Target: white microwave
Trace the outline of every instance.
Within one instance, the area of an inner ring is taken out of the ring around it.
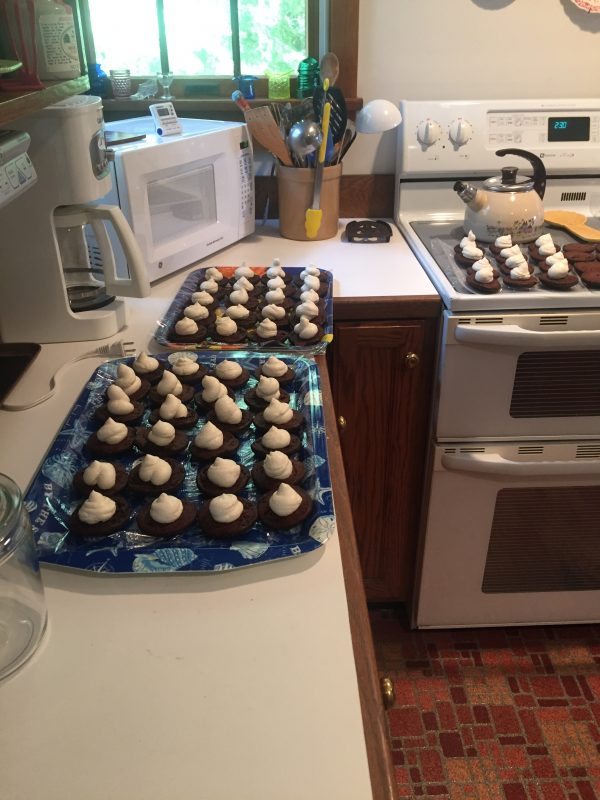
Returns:
[[[157,135],[153,119],[149,116],[105,123],[113,189],[97,202],[119,205],[129,223],[144,256],[150,282],[156,281],[209,255],[253,233],[255,228],[253,155],[250,135],[244,123],[180,118],[182,133],[166,136]],[[111,239],[119,276],[127,277],[129,271],[124,254],[118,242]],[[141,136],[137,141],[128,141],[128,137]],[[124,141],[111,143],[111,138]]]

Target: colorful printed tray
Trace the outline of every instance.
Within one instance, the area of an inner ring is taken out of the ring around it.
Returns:
[[[239,568],[264,562],[299,556],[320,547],[331,535],[335,525],[319,377],[315,360],[296,354],[278,356],[296,371],[293,384],[285,387],[290,393],[290,405],[304,414],[306,420],[301,437],[303,447],[299,456],[305,464],[306,478],[301,485],[314,497],[313,511],[307,520],[289,531],[275,531],[258,522],[250,532],[236,540],[217,540],[208,538],[193,529],[174,539],[158,539],[139,533],[133,513],[127,530],[96,540],[80,540],[67,530],[67,518],[82,499],[72,491],[73,475],[94,458],[85,452],[86,440],[100,425],[92,419],[95,409],[103,403],[105,390],[115,378],[118,364],[131,363],[132,359],[123,359],[107,362],[95,371],[72,408],[26,494],[26,504],[35,532],[41,561],[81,570],[134,573],[188,571],[209,572]],[[211,370],[218,361],[226,359],[237,361],[250,372],[252,377],[246,386],[236,392],[235,399],[244,408],[243,393],[257,382],[253,372],[270,354],[242,352],[231,354],[186,352]],[[186,478],[177,496],[199,503],[204,499],[195,482],[197,465],[187,454],[177,459],[185,465]],[[236,458],[249,469],[257,458],[249,446],[256,436],[252,425],[249,432],[239,437],[241,443]],[[127,499],[134,512],[148,499],[127,492]],[[115,459],[129,469],[141,454],[137,452]],[[240,496],[255,500],[257,492],[251,480]],[[206,418],[200,411],[200,421],[187,433],[191,441]],[[180,352],[156,356],[164,362],[180,357]],[[142,425],[150,413],[146,410]]]
[[[323,298],[325,305],[325,320],[322,339],[317,343],[303,346],[286,342],[278,346],[271,341],[264,345],[247,340],[239,344],[230,344],[208,338],[199,344],[182,344],[169,339],[169,333],[175,324],[183,315],[184,308],[189,305],[192,293],[197,291],[206,271],[207,267],[192,272],[186,278],[164,316],[158,323],[153,337],[160,344],[174,349],[197,350],[215,349],[231,351],[237,350],[281,352],[298,351],[309,355],[323,352],[333,337],[333,303],[332,294],[333,276],[329,271],[321,270],[321,275],[327,282],[327,291]],[[228,279],[232,278],[237,266],[218,266],[219,271]],[[295,279],[302,273],[302,267],[286,267],[284,271]],[[251,267],[257,274],[264,275],[268,267],[255,266]],[[222,303],[219,308],[225,308]]]

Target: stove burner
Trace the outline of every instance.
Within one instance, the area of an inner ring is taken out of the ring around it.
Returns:
[[[389,242],[392,235],[392,229],[384,220],[356,220],[348,223],[345,230],[348,242],[353,243],[385,243]]]

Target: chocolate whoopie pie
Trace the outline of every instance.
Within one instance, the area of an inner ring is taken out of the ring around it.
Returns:
[[[275,489],[283,482],[293,485],[299,484],[303,481],[305,474],[305,470],[303,462],[295,459],[291,459],[292,467],[292,473],[284,479],[276,479],[267,475],[264,468],[264,461],[256,462],[252,468],[251,474],[255,485],[264,491],[268,492]]]
[[[203,503],[198,510],[197,519],[199,526],[206,535],[211,538],[222,538],[229,539],[234,538],[248,532],[257,521],[257,509],[254,503],[244,498],[238,498],[244,507],[241,516],[236,520],[227,523],[217,522],[212,516],[210,512],[210,501]]]
[[[172,442],[165,446],[158,446],[147,438],[151,429],[150,427],[139,427],[135,429],[135,443],[138,449],[146,453],[163,457],[167,457],[171,455],[184,453],[188,445],[188,437],[182,430],[175,430],[175,436]]]
[[[120,422],[127,425],[134,425],[139,422],[143,415],[145,410],[144,404],[138,401],[130,401],[133,406],[133,410],[129,413],[120,415],[112,413],[108,410],[108,404],[104,404],[98,407],[94,413],[94,418],[98,423],[104,424],[110,416],[116,422]]]
[[[193,427],[198,421],[198,413],[192,409],[187,408],[188,414],[184,417],[179,417],[167,419],[160,416],[160,407],[152,411],[149,417],[149,423],[152,425],[161,419],[170,423],[177,429],[188,429]]]
[[[153,406],[158,407],[163,403],[166,398],[166,395],[162,395],[157,391],[156,387],[152,387],[149,393],[148,398],[149,403]],[[178,398],[185,404],[189,403],[194,395],[194,386],[187,384],[182,384],[182,391]]]
[[[258,515],[261,522],[268,527],[283,530],[287,530],[296,526],[302,522],[310,515],[313,505],[312,497],[304,490],[297,486],[293,486],[294,490],[301,496],[302,500],[300,506],[291,514],[287,516],[280,516],[274,513],[269,505],[269,501],[271,497],[277,489],[273,489],[266,494],[260,497],[258,503]]]
[[[115,444],[111,444],[98,440],[97,433],[93,433],[86,442],[86,449],[95,455],[108,457],[125,453],[132,449],[135,439],[135,428],[128,428],[126,437],[122,441]]]
[[[286,422],[279,422],[275,423],[265,420],[263,411],[257,413],[254,417],[255,428],[263,433],[267,431],[272,425],[290,432],[299,430],[305,424],[305,419],[302,413],[296,410],[292,410],[292,416],[290,420]]]
[[[232,485],[228,487],[219,486],[210,480],[207,473],[211,465],[208,464],[197,472],[196,482],[198,487],[204,494],[214,497],[224,493],[236,494],[244,489],[250,478],[250,472],[246,467],[240,464],[240,474],[237,481]]]
[[[249,408],[256,411],[261,411],[265,409],[270,400],[266,400],[258,395],[256,391],[256,387],[253,387],[245,392],[244,399]],[[282,402],[289,403],[290,395],[284,389],[280,388],[278,400]]]
[[[168,523],[160,523],[153,519],[151,515],[151,509],[152,503],[148,503],[139,510],[137,516],[137,522],[141,532],[151,536],[170,538],[174,537],[182,533],[193,525],[196,520],[196,505],[186,500],[182,500],[182,512],[178,519]]]
[[[193,440],[190,446],[190,452],[193,459],[202,462],[212,461],[218,457],[226,457],[231,456],[236,453],[239,447],[239,440],[233,434],[228,431],[223,430],[223,443],[220,447],[215,449],[203,448],[198,447]]]
[[[503,281],[506,286],[513,289],[517,289],[526,290],[532,288],[537,285],[538,281],[536,277],[532,275],[527,279],[514,279],[509,276],[511,275],[503,275]]]
[[[115,512],[111,518],[105,521],[92,524],[83,522],[78,515],[80,509],[83,503],[79,504],[76,509],[70,516],[68,522],[69,530],[74,534],[86,538],[102,538],[125,528],[131,512],[128,504],[124,498],[118,496],[113,498],[116,505]]]
[[[476,274],[474,270],[470,269],[467,271],[466,280],[468,286],[477,292],[485,294],[492,294],[498,292],[501,288],[500,283],[496,276],[491,282],[485,283],[476,280]],[[495,271],[497,276],[499,274]]]
[[[139,494],[152,495],[158,495],[162,493],[166,493],[171,494],[180,487],[184,480],[185,476],[185,470],[182,464],[171,458],[163,458],[171,467],[172,472],[169,480],[162,484],[156,485],[149,481],[145,481],[140,478],[140,470],[141,464],[137,463],[130,472],[127,484],[129,490]]]
[[[558,279],[550,277],[547,272],[541,271],[538,276],[540,283],[547,288],[553,289],[561,291],[567,291],[579,283],[578,279],[575,274],[570,273]]]
[[[114,486],[108,489],[104,489],[100,488],[96,485],[89,485],[84,482],[83,476],[85,471],[89,465],[79,470],[73,477],[73,487],[78,496],[87,497],[92,490],[96,491],[107,496],[112,497],[120,493],[126,486],[128,482],[128,473],[124,466],[117,462],[113,464],[115,471],[115,481]]]

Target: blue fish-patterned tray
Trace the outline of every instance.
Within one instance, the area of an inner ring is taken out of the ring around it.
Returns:
[[[279,345],[270,342],[265,346],[249,340],[240,344],[229,344],[208,338],[197,344],[181,344],[168,338],[176,322],[182,318],[184,308],[191,303],[191,295],[198,290],[207,268],[201,268],[190,273],[185,279],[163,318],[159,321],[153,337],[159,344],[174,349],[214,349],[235,351],[241,348],[250,351],[270,351],[284,352],[297,351],[310,356],[324,351],[333,338],[333,302],[332,293],[333,277],[330,272],[321,269],[321,277],[326,281],[327,291],[322,299],[325,306],[325,321],[323,325],[323,334],[320,341],[305,346],[284,342]],[[236,268],[232,266],[217,266],[226,279],[232,279]],[[284,271],[295,279],[302,273],[302,267],[287,267]],[[261,276],[266,273],[267,267],[257,266],[251,268]]]
[[[79,539],[67,530],[68,516],[81,501],[72,490],[73,475],[95,457],[86,453],[85,442],[99,426],[93,419],[94,410],[104,402],[104,393],[115,377],[119,363],[131,363],[132,359],[121,359],[108,362],[95,371],[75,403],[27,491],[25,501],[34,529],[41,561],[81,570],[122,573],[173,572],[177,571],[208,572],[233,569],[298,556],[318,548],[328,539],[335,527],[331,483],[328,465],[321,393],[317,366],[313,359],[291,353],[277,356],[295,370],[296,376],[292,385],[285,387],[290,393],[290,405],[305,415],[306,423],[301,434],[302,448],[299,456],[305,464],[306,477],[302,485],[314,499],[313,511],[307,520],[289,531],[274,531],[258,521],[251,531],[238,539],[225,541],[208,538],[193,529],[173,539],[157,539],[141,533],[135,522],[135,511],[149,499],[128,492],[126,496],[133,511],[127,529],[101,539]],[[185,354],[197,359],[211,371],[219,360],[237,360],[252,376],[247,385],[236,392],[236,400],[241,407],[246,407],[242,394],[257,383],[253,372],[271,354],[242,352],[231,353],[191,352]],[[197,464],[187,453],[179,458],[185,467],[186,476],[177,496],[199,503],[205,499],[196,485]],[[236,460],[250,468],[257,458],[250,448],[256,434],[252,425],[250,430],[241,436]],[[142,454],[135,452],[115,459],[129,469]],[[251,480],[240,496],[256,501],[257,491]],[[191,441],[206,418],[202,413],[198,424],[187,433]],[[181,356],[179,352],[157,356],[164,363]],[[147,408],[142,425],[150,413]]]

